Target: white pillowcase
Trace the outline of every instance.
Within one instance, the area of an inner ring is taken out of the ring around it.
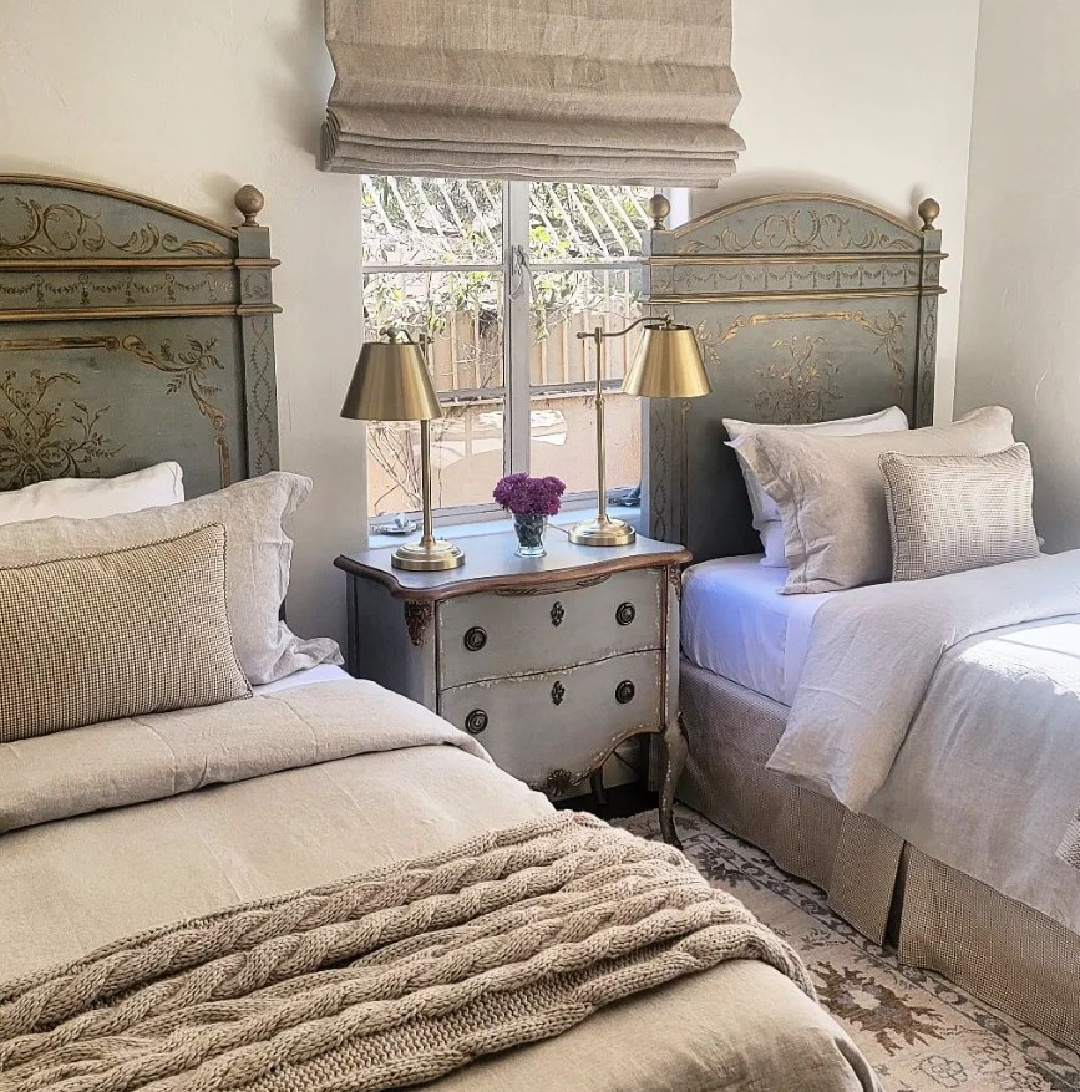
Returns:
[[[37,483],[18,489],[0,493],[0,525],[57,517],[77,519],[92,519],[170,505],[184,501],[183,472],[179,463],[167,461],[142,470],[107,479],[64,478]]]
[[[734,419],[724,418],[722,422],[730,437],[729,447],[735,449],[744,478],[753,514],[753,526],[760,534],[765,554],[761,564],[769,567],[786,568],[785,539],[779,509],[774,501],[763,488],[757,476],[737,448],[738,441],[756,430],[791,432],[810,432],[823,436],[845,436],[875,433],[906,431],[910,428],[907,418],[902,408],[894,406],[872,414],[827,421],[790,425],[761,424]]]

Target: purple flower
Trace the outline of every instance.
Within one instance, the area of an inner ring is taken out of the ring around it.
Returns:
[[[564,482],[553,476],[534,478],[525,473],[515,473],[499,480],[493,491],[493,498],[504,508],[516,514],[555,515],[560,511],[561,497],[566,487]]]

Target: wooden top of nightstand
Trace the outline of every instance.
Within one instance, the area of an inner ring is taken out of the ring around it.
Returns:
[[[398,599],[435,601],[507,587],[538,587],[578,579],[603,576],[634,569],[688,564],[693,556],[684,547],[639,536],[632,545],[621,547],[588,547],[571,544],[563,528],[549,527],[546,540],[547,556],[537,559],[520,558],[515,553],[516,539],[513,532],[483,532],[466,536],[452,536],[454,541],[465,550],[465,564],[458,569],[441,572],[418,572],[395,569],[391,566],[392,547],[370,549],[338,557],[333,564],[346,572],[381,583]]]

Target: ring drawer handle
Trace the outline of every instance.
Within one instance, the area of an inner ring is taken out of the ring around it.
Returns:
[[[618,684],[615,690],[615,697],[618,703],[624,705],[629,703],[634,699],[635,693],[635,686],[633,682],[629,680],[624,680]]]
[[[617,608],[615,614],[617,624],[621,626],[626,626],[632,624],[635,619],[636,613],[634,605],[629,602],[623,602]]]
[[[557,681],[552,685],[551,696],[553,704],[557,706],[561,704],[565,696],[565,689],[561,682]]]
[[[488,715],[483,709],[475,709],[468,714],[465,721],[465,729],[468,734],[476,736],[485,731],[488,725]]]
[[[479,626],[473,626],[467,630],[464,636],[464,644],[467,650],[474,652],[480,651],[486,646],[487,640],[487,635],[485,630]]]
[[[561,602],[556,599],[551,608],[550,614],[552,625],[557,627],[562,624],[565,616],[565,611]]]

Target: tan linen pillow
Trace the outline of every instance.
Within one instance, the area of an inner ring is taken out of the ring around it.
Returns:
[[[952,424],[899,432],[840,437],[816,436],[810,433],[757,430],[738,442],[737,449],[779,508],[784,529],[789,575],[783,593],[825,592],[891,578],[891,538],[882,477],[877,459],[886,449],[908,454],[990,454],[1013,444],[1011,412],[999,406],[975,410]]]
[[[221,525],[213,525],[161,542],[94,555],[0,569],[0,744],[113,719],[218,703],[252,695],[233,651],[226,599],[226,531]]]
[[[1019,442],[998,453],[970,456],[905,455],[891,450],[878,457],[884,481],[892,548],[892,577],[894,581],[928,578],[1038,556],[1039,546],[1032,515],[1033,477],[1029,450]]]
[[[722,422],[730,438],[728,445],[736,451],[750,502],[754,527],[760,534],[765,555],[761,563],[767,567],[787,567],[780,514],[775,502],[762,488],[751,468],[739,454],[737,442],[752,430],[769,429],[809,432],[819,435],[843,436],[882,432],[905,431],[909,429],[908,417],[900,407],[894,406],[866,415],[825,421],[783,425],[755,423],[723,417]]]
[[[330,639],[303,640],[292,633],[280,619],[280,608],[288,588],[292,543],[281,526],[311,492],[311,479],[300,475],[274,472],[183,503],[91,520],[49,519],[0,526],[0,564],[17,565],[59,559],[159,541],[217,522],[226,527],[229,613],[237,657],[250,684],[266,684],[302,669],[325,662],[342,663],[338,645]]]

